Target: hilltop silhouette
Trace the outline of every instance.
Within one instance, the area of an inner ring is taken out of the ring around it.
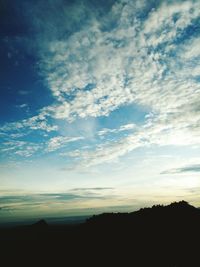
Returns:
[[[46,222],[42,220],[28,227],[17,227],[0,233],[0,242],[3,238],[3,245],[1,249],[4,253],[15,255],[15,260],[18,259],[22,262],[28,263],[28,259],[32,259],[33,264],[35,261],[35,266],[40,266],[41,261],[45,267],[54,262],[56,267],[63,262],[68,266],[114,266],[157,267],[200,267],[200,261],[199,245],[200,235],[200,210],[192,206],[184,201],[179,202],[175,202],[167,206],[157,205],[150,208],[143,208],[137,211],[128,213],[106,213],[89,217],[85,223],[76,225],[48,226]]]
[[[37,222],[33,224],[32,223],[32,227],[39,229],[46,229],[48,226],[47,222],[43,219],[42,219]]]

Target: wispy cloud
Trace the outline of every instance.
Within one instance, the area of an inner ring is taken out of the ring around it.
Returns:
[[[120,126],[120,128],[116,129],[117,128],[112,129],[106,128],[101,129],[98,133],[99,136],[101,136],[105,135],[109,133],[117,133],[125,131],[133,130],[136,126],[135,124],[128,124]]]
[[[0,196],[0,204],[1,202],[0,210],[1,212],[18,211],[22,210],[28,206],[31,209],[39,207],[44,210],[50,207],[54,208],[58,205],[65,211],[65,206],[69,208],[72,203],[78,203],[86,201],[93,201],[100,200],[98,201],[109,199],[116,197],[112,194],[107,193],[106,191],[110,191],[112,188],[95,187],[97,188],[75,188],[67,192],[61,193],[62,192],[49,193],[23,194],[18,194],[14,195],[4,194]]]
[[[61,136],[57,136],[52,138],[48,141],[47,150],[47,151],[51,152],[56,150],[60,148],[65,146],[68,142],[69,143],[77,141],[82,140],[85,138],[80,136],[74,137]]]
[[[85,187],[82,187],[78,188],[73,188],[72,191],[83,191],[81,192],[88,191],[101,191],[108,190],[112,190],[115,188],[111,187],[87,187],[89,188]]]
[[[193,173],[198,172],[200,172],[200,164],[192,164],[190,165],[185,166],[178,168],[176,168],[164,171],[164,172],[161,173],[163,174],[171,174],[182,173],[195,172]]]
[[[28,106],[29,105],[25,103],[23,104],[18,105],[15,107],[23,108],[27,108]]]
[[[40,144],[31,142],[16,140],[12,140],[4,142],[1,148],[1,153],[14,155],[18,155],[26,158],[31,156],[34,154],[43,147],[43,144],[41,142]]]

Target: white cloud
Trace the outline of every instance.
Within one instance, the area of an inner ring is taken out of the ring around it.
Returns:
[[[134,124],[125,124],[127,125],[123,125],[118,128],[119,129],[113,128],[115,129],[105,128],[101,129],[98,133],[99,137],[100,136],[110,133],[118,133],[124,131],[128,131],[132,130],[137,126]]]
[[[16,140],[11,140],[3,143],[3,147],[1,147],[1,153],[5,153],[3,154],[9,153],[11,159],[13,156],[14,155],[19,155],[19,156],[27,158],[30,157],[36,153],[37,151],[42,149],[43,145],[42,143],[40,144],[35,143],[31,142]]]
[[[136,126],[135,124],[125,124],[127,125],[122,125],[119,130],[120,131],[125,131],[134,129]]]
[[[151,115],[147,116],[140,128],[135,127],[134,132],[123,138],[117,144],[113,141],[105,146],[103,144],[95,150],[74,153],[82,157],[84,165],[92,165],[112,160],[136,148],[147,144],[170,145],[200,144],[200,109],[199,105],[200,91],[200,83],[195,79],[200,73],[200,65],[196,59],[200,56],[199,43],[199,38],[190,34],[187,39],[182,38],[186,30],[200,15],[200,1],[163,1],[145,17],[140,15],[142,11],[147,10],[148,1],[130,1],[117,1],[108,13],[99,19],[95,13],[87,18],[87,23],[77,27],[75,31],[68,36],[60,33],[65,32],[65,15],[59,22],[60,27],[53,27],[51,32],[48,25],[42,25],[43,36],[39,43],[40,69],[55,99],[54,104],[43,108],[39,115],[19,122],[5,125],[1,130],[6,131],[13,128],[20,129],[26,127],[32,130],[40,129],[48,132],[58,130],[58,126],[48,123],[48,118],[59,119],[64,119],[71,122],[81,118],[108,116],[110,112],[123,105],[131,103],[147,107]],[[65,137],[57,137],[49,140],[49,150],[54,150],[70,141]],[[114,133],[131,129],[132,125],[116,129],[102,129],[98,134]],[[89,11],[84,6],[80,7],[75,5],[73,11],[77,8],[79,12],[78,20]],[[48,17],[52,16],[48,12]]]
[[[41,114],[37,115],[27,119],[22,120],[22,121],[7,123],[0,128],[1,131],[4,132],[8,132],[28,129],[29,130],[42,130],[48,132],[52,131],[56,131],[58,128],[58,126],[57,125],[53,125],[49,123],[45,116],[47,115],[45,113],[44,115],[42,111]]]
[[[77,141],[82,140],[85,138],[83,137],[71,137],[61,136],[57,136],[52,138],[48,141],[47,150],[47,151],[51,152],[56,150],[64,146],[68,143]]]
[[[193,40],[187,40],[189,41],[185,43],[187,44],[184,44],[182,49],[183,49],[182,53],[180,53],[180,55],[183,59],[184,60],[191,60],[196,58],[200,56],[200,45],[199,47],[200,41],[200,37],[196,37],[196,38],[191,39]]]
[[[22,104],[21,104],[16,107],[22,108],[24,108],[28,107],[28,104],[24,104],[26,103]]]
[[[107,142],[104,144],[99,144],[95,150],[76,150],[63,155],[64,156],[68,156],[81,159],[81,162],[79,167],[89,167],[95,165],[102,164],[102,163],[115,161],[118,157],[122,156],[127,153],[139,147],[144,146],[148,144],[147,140],[145,140],[146,136],[145,133],[139,133],[141,134],[130,135],[115,142]]]
[[[195,135],[193,134],[191,139],[191,131],[184,127],[176,126],[172,124],[167,125],[160,123],[153,124],[152,125],[150,121],[149,125],[145,125],[142,127],[137,127],[134,132],[125,137],[122,137],[120,140],[107,142],[104,144],[99,144],[95,150],[77,150],[67,153],[66,153],[61,156],[69,156],[80,160],[80,165],[78,168],[82,167],[87,168],[92,166],[110,162],[116,161],[117,158],[126,154],[137,148],[142,147],[153,145],[164,146],[170,145],[181,146],[193,145],[197,144],[200,145],[200,138],[198,134]]]
[[[154,10],[150,13],[148,18],[144,24],[144,33],[151,35],[148,39],[148,45],[156,46],[161,43],[173,41],[174,38],[180,35],[180,31],[184,29],[190,25],[195,18],[199,17],[200,14],[199,9],[199,5],[198,1],[189,1],[177,2],[173,1],[175,2],[170,4],[167,2],[163,2],[158,9]]]
[[[116,3],[107,17],[102,19],[108,21],[114,17],[118,16],[118,26],[111,30],[106,31],[101,31],[102,23],[92,18],[91,23],[69,37],[60,41],[54,40],[49,43],[50,54],[42,58],[41,66],[44,70],[45,75],[50,88],[58,101],[58,103],[45,109],[53,117],[61,119],[74,120],[77,116],[83,118],[90,116],[95,116],[108,115],[111,111],[122,105],[132,102],[148,106],[153,110],[167,112],[163,102],[159,103],[158,98],[168,103],[168,109],[173,111],[175,102],[177,108],[180,101],[182,102],[186,101],[186,93],[183,91],[186,86],[191,86],[190,82],[184,80],[180,73],[184,66],[178,71],[176,64],[176,60],[167,54],[173,49],[178,50],[178,43],[175,47],[172,42],[180,36],[182,30],[189,26],[193,20],[200,15],[199,11],[200,4],[197,2],[169,3],[167,2],[151,12],[145,21],[140,20],[133,16],[143,8],[145,1],[141,6],[137,0],[134,7],[131,1],[126,1],[126,4]],[[151,49],[152,44],[155,48],[160,42],[163,46],[163,51],[156,51]],[[193,82],[193,89],[190,88],[190,95],[200,86]],[[94,84],[95,88],[91,90],[83,89],[89,84]],[[179,15],[176,21],[172,21],[174,15]],[[69,94],[74,96],[72,100],[67,100]],[[169,75],[163,75],[167,71]]]

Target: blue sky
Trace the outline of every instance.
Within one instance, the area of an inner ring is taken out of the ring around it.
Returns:
[[[0,54],[1,58],[0,73],[0,220],[5,221],[40,217],[88,214],[106,211],[127,211],[152,204],[184,199],[199,207],[200,137],[200,7],[199,1],[150,1],[144,0],[92,1],[50,1],[18,1],[1,1]]]

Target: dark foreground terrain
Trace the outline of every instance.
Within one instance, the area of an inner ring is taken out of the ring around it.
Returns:
[[[185,201],[177,202],[173,203],[167,206],[155,206],[130,213],[103,214],[92,217],[82,224],[76,225],[49,226],[42,220],[33,225],[0,230],[0,234],[1,262],[5,262],[0,266],[21,266],[25,264],[27,266],[84,266],[109,266],[162,267],[200,267],[200,210],[190,205]]]

